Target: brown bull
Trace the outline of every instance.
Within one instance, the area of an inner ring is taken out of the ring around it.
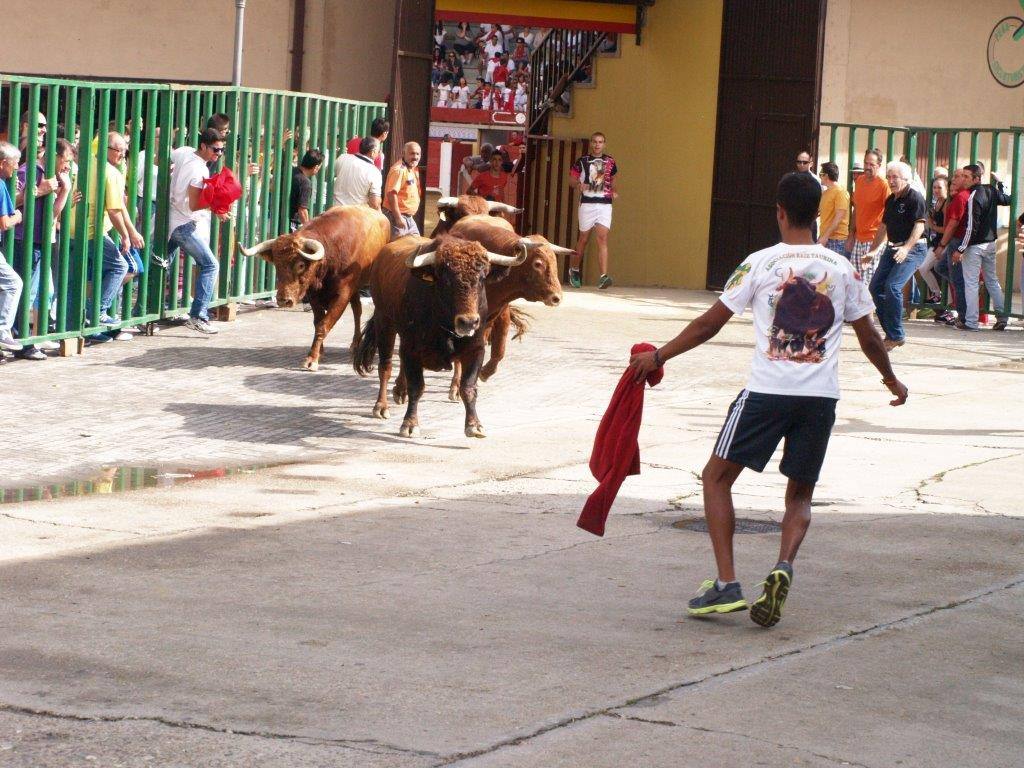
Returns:
[[[373,317],[367,324],[358,350],[352,359],[355,370],[363,376],[371,370],[375,351],[379,357],[379,392],[372,414],[380,418],[388,418],[387,387],[391,372],[396,335],[401,339],[399,354],[403,372],[408,382],[408,406],[399,434],[407,438],[418,434],[418,403],[424,388],[423,370],[451,370],[453,361],[462,363],[460,391],[465,407],[465,434],[469,437],[485,437],[476,410],[476,381],[484,356],[484,340],[479,331],[488,311],[485,285],[501,280],[526,257],[525,249],[516,257],[490,253],[478,243],[447,236],[432,240],[411,236],[398,239],[384,247],[370,269],[370,288],[375,308]]]
[[[490,214],[496,216],[503,214],[513,215],[522,213],[522,209],[503,203],[494,201],[489,201],[479,195],[462,195],[458,197],[447,197],[439,198],[437,202],[438,222],[430,236],[433,237],[448,231],[462,218],[473,215],[485,215]]]
[[[276,267],[278,306],[293,307],[306,297],[313,310],[314,336],[310,351],[303,364],[304,369],[317,371],[325,339],[351,301],[355,327],[351,349],[355,350],[359,345],[361,308],[358,292],[364,273],[390,238],[390,223],[382,213],[366,206],[335,206],[310,221],[297,232],[264,241],[248,249],[239,244],[239,251],[246,256],[260,256]]]
[[[562,289],[558,276],[557,255],[573,253],[570,249],[551,244],[541,235],[519,236],[507,220],[487,215],[472,215],[459,220],[452,228],[451,235],[481,243],[488,251],[511,256],[526,248],[529,256],[521,265],[512,269],[506,280],[486,285],[488,314],[485,319],[483,331],[490,344],[490,358],[480,371],[480,379],[485,381],[494,373],[506,350],[509,330],[514,325],[520,336],[524,329],[523,314],[508,305],[517,299],[543,303],[548,306],[557,306],[562,298]],[[456,363],[448,398],[455,402],[459,395],[460,372]],[[400,373],[396,383],[394,395],[396,402],[405,402],[405,383]]]

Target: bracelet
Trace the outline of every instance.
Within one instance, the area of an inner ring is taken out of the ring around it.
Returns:
[[[883,378],[882,380],[881,378],[881,383],[886,386],[889,386],[898,382],[897,378],[888,379],[888,380]]]
[[[654,352],[654,360],[656,368],[660,368],[663,366],[663,362],[661,361],[658,348]]]

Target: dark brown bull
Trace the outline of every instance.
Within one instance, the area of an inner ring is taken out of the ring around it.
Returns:
[[[261,242],[251,248],[238,247],[242,255],[262,257],[276,267],[278,306],[292,307],[307,297],[313,311],[314,335],[310,351],[303,364],[303,369],[317,371],[325,339],[351,301],[355,328],[351,347],[353,351],[359,346],[361,307],[358,292],[364,273],[390,238],[390,224],[382,213],[366,206],[335,206],[310,221],[297,232]]]
[[[450,231],[452,235],[480,243],[489,251],[512,257],[525,247],[529,255],[525,262],[511,270],[507,279],[486,286],[488,313],[484,323],[484,333],[490,344],[490,358],[480,371],[480,378],[485,381],[493,374],[506,351],[509,329],[514,326],[520,335],[525,330],[522,313],[515,314],[509,303],[517,299],[544,303],[548,306],[557,306],[562,298],[562,289],[558,276],[557,254],[573,253],[570,249],[551,244],[541,235],[520,236],[516,234],[511,224],[502,218],[484,215],[472,215],[459,220]],[[456,363],[448,399],[458,401],[460,372]],[[396,383],[394,395],[396,402],[405,402],[405,383],[400,374]]]
[[[374,316],[367,324],[358,350],[353,359],[355,370],[363,376],[370,372],[375,351],[379,357],[379,392],[373,411],[374,417],[389,418],[387,391],[396,336],[400,336],[400,360],[409,388],[408,406],[399,434],[407,438],[418,434],[418,403],[424,388],[423,370],[451,370],[453,361],[462,363],[460,391],[465,407],[465,434],[469,437],[485,437],[476,411],[477,377],[484,357],[484,341],[480,332],[482,319],[488,315],[485,285],[503,279],[510,269],[527,257],[524,249],[516,258],[490,252],[478,243],[447,236],[432,240],[411,236],[398,239],[384,247],[370,269],[370,289],[375,308]]]
[[[485,215],[489,214],[497,216],[504,214],[514,215],[522,213],[522,209],[507,204],[494,201],[489,201],[478,195],[462,195],[458,197],[447,197],[439,198],[437,202],[438,222],[430,236],[433,237],[448,231],[462,218],[473,215]]]

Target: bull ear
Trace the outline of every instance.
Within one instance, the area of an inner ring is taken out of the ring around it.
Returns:
[[[420,267],[412,268],[411,271],[412,276],[424,282],[431,284],[435,283],[435,276],[433,271],[433,267],[428,265]]]

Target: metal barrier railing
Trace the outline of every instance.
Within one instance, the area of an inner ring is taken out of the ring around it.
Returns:
[[[314,182],[309,215],[315,216],[330,205],[334,160],[353,134],[367,135],[371,120],[385,113],[386,105],[291,92],[247,88],[48,79],[0,74],[0,129],[6,126],[6,140],[21,148],[25,172],[22,242],[7,232],[2,251],[25,281],[17,319],[20,340],[26,343],[88,336],[103,330],[143,324],[181,313],[193,300],[192,262],[184,257],[175,258],[166,268],[171,150],[180,146],[193,146],[209,115],[224,113],[231,119],[223,164],[236,173],[244,191],[229,221],[212,223],[209,243],[221,266],[212,306],[272,295],[275,284],[274,267],[263,260],[236,257],[234,242],[252,242],[288,232],[292,169],[308,148],[319,148],[326,158]],[[112,130],[124,134],[130,145],[125,161],[127,210],[146,244],[139,254],[144,269],[140,277],[126,284],[110,313],[122,317],[120,325],[99,325],[105,179],[108,133]],[[40,180],[34,157],[42,168],[43,179],[54,178],[57,164],[56,142],[60,135],[77,145],[77,168],[72,167],[72,183],[82,199],[70,201],[55,221],[53,193],[43,199],[39,242],[35,244],[36,193]],[[29,287],[34,267],[40,279],[35,320]],[[16,179],[7,181],[12,198],[16,197]],[[42,133],[40,114],[48,124]]]
[[[530,61],[531,82],[530,87],[530,102],[527,122],[528,134],[543,134],[547,132],[547,117],[576,74],[595,54],[607,37],[605,32],[562,29],[552,29],[531,54]]]
[[[1020,252],[1016,237],[1020,228],[1016,223],[1024,204],[1020,189],[1023,172],[1024,127],[974,128],[871,125],[835,122],[821,123],[819,138],[819,164],[827,160],[837,164],[846,177],[842,179],[852,194],[853,182],[853,164],[861,161],[866,150],[876,148],[883,152],[886,162],[905,157],[921,178],[926,190],[926,202],[931,192],[929,187],[936,167],[943,166],[951,170],[981,160],[989,172],[997,172],[1010,191],[1011,204],[1006,215],[1000,217],[1001,225],[1006,227],[1005,269],[1002,282],[1005,298],[1003,312],[1021,318],[1024,313],[1014,311],[1014,291],[1019,289],[1016,279]],[[827,157],[821,155],[823,147],[827,147]]]

